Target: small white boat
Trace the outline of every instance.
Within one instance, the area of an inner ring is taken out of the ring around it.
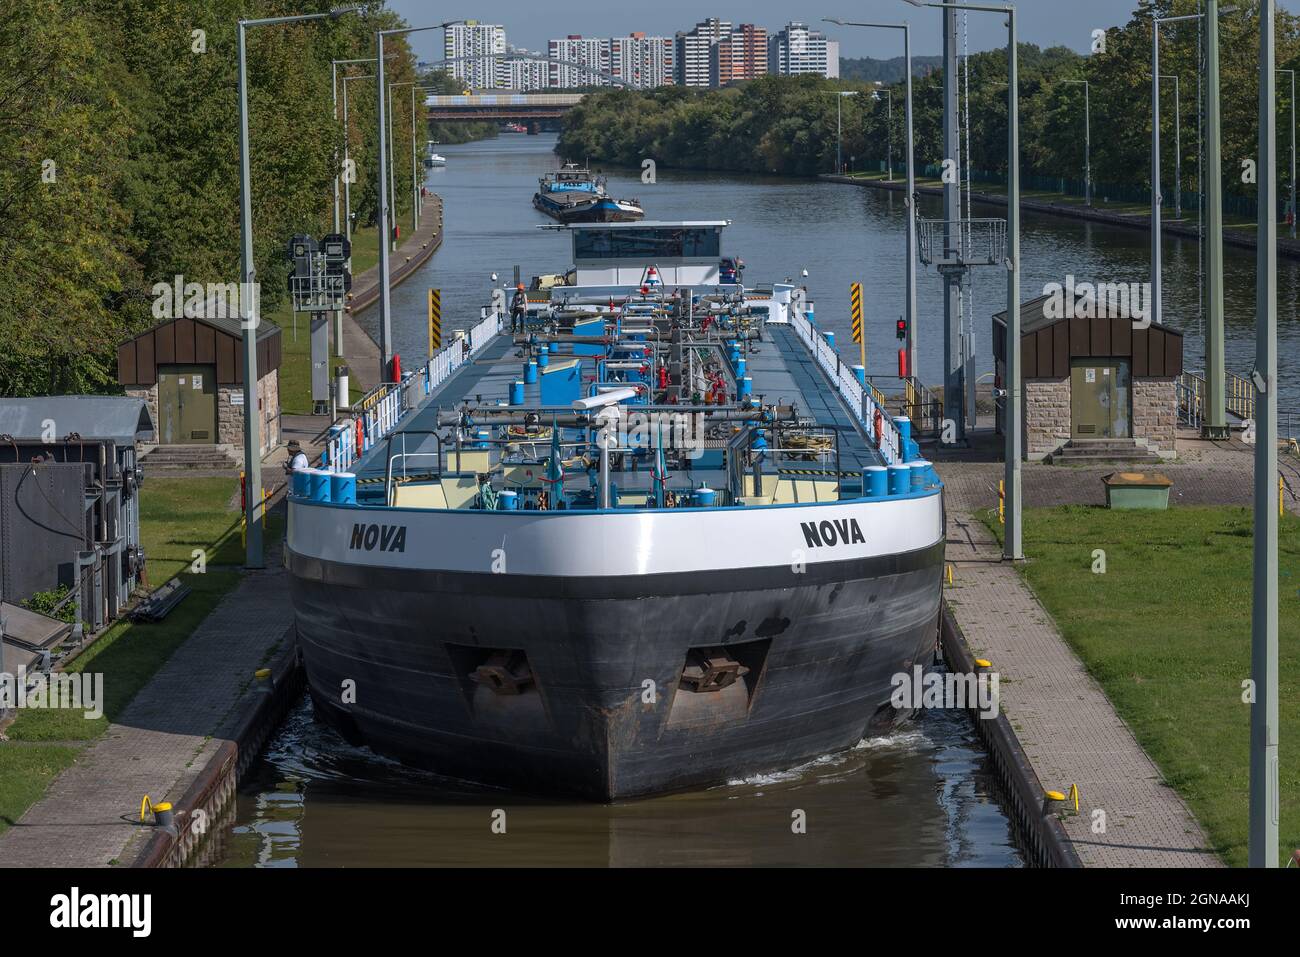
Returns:
[[[424,164],[425,168],[446,167],[446,158],[434,151],[435,141],[429,140],[426,146],[426,154],[424,158]]]

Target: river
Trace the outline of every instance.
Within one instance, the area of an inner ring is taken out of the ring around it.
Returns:
[[[241,788],[234,816],[223,825],[221,866],[582,865],[1023,865],[985,757],[966,716],[928,711],[903,731],[791,769],[697,792],[605,806],[538,800],[481,789],[416,771],[350,746],[312,718],[308,702],[299,703]],[[864,283],[870,374],[896,373],[894,322],[903,309],[903,208],[900,194],[804,180],[660,170],[656,184],[643,184],[636,171],[609,171],[611,192],[641,199],[651,219],[731,219],[723,248],[746,259],[748,283],[799,277],[803,269],[820,320],[850,349],[846,290],[851,280]],[[395,345],[408,368],[425,358],[425,294],[429,287],[442,289],[445,330],[471,325],[488,296],[493,271],[506,281],[517,263],[525,277],[567,268],[569,241],[529,204],[538,177],[554,168],[553,136],[502,135],[499,139],[441,147],[449,165],[429,172],[428,183],[445,201],[445,244],[417,275],[393,291]],[[1089,281],[1146,281],[1148,238],[1140,231],[1028,213],[1022,218],[1023,297],[1030,298],[1068,273]],[[1165,246],[1166,322],[1186,332],[1186,366],[1199,367],[1195,242],[1170,237]],[[1227,366],[1246,373],[1253,357],[1254,253],[1227,248]],[[942,370],[940,280],[932,270],[918,274],[921,379],[938,383]],[[980,270],[973,288],[977,372],[991,371],[989,318],[1005,300],[1005,271]],[[1294,355],[1300,332],[1295,316],[1298,264],[1283,260],[1279,266],[1281,356]],[[1300,406],[1294,366],[1283,359],[1283,408]],[[507,835],[492,833],[492,813],[506,810]],[[791,814],[806,812],[806,834],[793,834]],[[922,215],[939,215],[938,199],[925,197]],[[373,309],[359,318],[373,331],[378,316]]]
[[[846,357],[855,350],[849,334],[848,285],[855,280],[863,284],[869,375],[897,375],[896,319],[904,312],[904,219],[901,193],[799,179],[660,169],[654,184],[641,183],[639,170],[606,170],[612,194],[641,199],[649,219],[731,219],[723,238],[724,250],[745,259],[747,284],[801,277],[816,303],[819,324],[835,332]],[[394,341],[407,369],[427,357],[425,298],[428,287],[442,288],[445,330],[471,325],[488,297],[493,271],[507,282],[518,264],[524,276],[565,270],[569,263],[569,242],[562,233],[535,227],[553,222],[530,206],[537,177],[555,168],[554,134],[507,136],[441,149],[449,165],[429,172],[428,183],[445,201],[445,245],[419,274],[393,290]],[[1064,282],[1067,274],[1089,282],[1146,282],[1149,278],[1149,237],[1146,231],[1028,212],[1022,216],[1022,301],[1041,295],[1047,283]],[[1164,323],[1185,333],[1185,368],[1204,368],[1197,286],[1197,241],[1167,235],[1164,244]],[[1255,251],[1225,246],[1225,349],[1227,369],[1246,376],[1252,368],[1254,353]],[[1278,260],[1280,408],[1300,410],[1300,317],[1300,261]],[[917,272],[919,377],[928,384],[942,383],[942,285],[933,267]],[[972,292],[976,374],[991,373],[991,315],[1005,308],[1006,274],[1001,268],[976,269]],[[924,195],[919,209],[922,217],[941,217],[940,199]],[[1005,208],[975,206],[973,216],[1005,216]],[[374,334],[378,318],[373,308],[359,319]]]

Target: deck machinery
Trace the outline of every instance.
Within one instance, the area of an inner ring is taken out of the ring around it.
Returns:
[[[331,442],[327,469],[294,476],[287,555],[301,646],[316,710],[355,741],[447,775],[536,792],[577,794],[604,800],[712,784],[852,746],[867,732],[907,717],[889,702],[896,676],[933,660],[945,539],[940,484],[901,420],[890,418],[830,346],[789,284],[757,289],[719,281],[721,222],[608,224],[572,228],[577,285],[555,287],[548,302],[533,304],[524,333],[503,334],[496,312],[403,384],[392,386]]]

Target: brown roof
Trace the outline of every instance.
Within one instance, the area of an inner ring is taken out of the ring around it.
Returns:
[[[241,385],[243,381],[242,330],[238,318],[224,319],[182,317],[166,321],[120,344],[118,348],[118,383],[124,386],[148,386],[157,383],[157,366],[173,364],[214,364],[217,385]],[[260,377],[279,368],[282,356],[280,325],[271,321],[262,321],[257,333],[257,364]]]

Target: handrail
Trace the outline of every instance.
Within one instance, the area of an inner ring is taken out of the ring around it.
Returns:
[[[841,362],[838,355],[821,334],[816,331],[803,314],[792,303],[789,311],[790,323],[798,336],[810,350],[839,392],[867,436],[875,441],[879,452],[887,464],[900,464],[903,460],[900,434],[892,416],[857,379],[851,368]],[[875,439],[875,423],[879,416],[881,434]]]
[[[391,433],[406,414],[418,407],[430,394],[491,341],[501,328],[501,314],[484,310],[480,321],[468,331],[468,335],[456,338],[418,370],[405,376],[401,383],[382,383],[354,404],[353,427],[341,431],[327,442],[323,463],[331,472],[349,471],[362,455]]]

